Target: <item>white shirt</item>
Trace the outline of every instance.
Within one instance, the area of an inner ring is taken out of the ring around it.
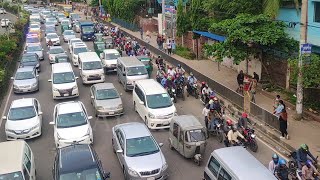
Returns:
[[[274,175],[275,169],[277,166],[278,165],[274,163],[272,159],[269,163],[268,170],[269,168],[269,172],[270,170]]]
[[[172,76],[175,76],[176,74],[175,70],[173,69],[168,69],[168,72],[167,73]]]
[[[202,113],[204,116],[208,116],[208,114],[210,110],[205,107],[202,112]]]

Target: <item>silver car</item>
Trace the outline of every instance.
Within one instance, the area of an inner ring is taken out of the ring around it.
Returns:
[[[35,67],[29,66],[25,66],[27,67],[22,67],[18,68],[16,73],[14,77],[11,77],[12,80],[13,78],[13,92],[16,93],[22,93],[38,91],[39,89],[39,76]]]
[[[95,109],[95,113],[96,117],[101,117],[114,116],[123,114],[123,106],[121,98],[117,90],[112,83],[99,83],[91,86],[90,91],[92,104]]]
[[[76,38],[75,34],[73,30],[65,30],[62,35],[63,35],[63,38],[64,42],[68,42],[70,40],[68,39],[72,39]]]
[[[29,45],[25,47],[25,51],[23,52],[28,53],[36,53],[38,56],[40,60],[44,60],[43,49],[41,45],[39,44],[32,44],[30,45]]]
[[[117,125],[112,128],[112,145],[117,156],[123,169],[124,176],[126,180],[156,180],[154,179],[160,180],[167,179],[168,175],[168,166],[166,162],[165,158],[160,148],[164,144],[160,143],[158,144],[148,129],[144,124],[136,122],[129,123],[121,124]]]
[[[64,51],[64,49],[60,46],[51,46],[48,52],[47,51],[48,55],[49,61],[51,64],[54,63],[55,63],[55,56],[60,55],[66,55],[66,51]]]

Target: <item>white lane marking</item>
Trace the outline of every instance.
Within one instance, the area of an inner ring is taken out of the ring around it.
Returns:
[[[264,141],[258,137],[256,137],[259,141],[269,148],[274,152],[278,154],[279,156],[279,154],[282,155],[282,153],[278,150],[277,150],[273,147],[268,144]],[[285,156],[280,156],[288,162],[290,159],[289,158]]]
[[[0,118],[0,127],[1,127],[3,119],[2,118],[4,115],[6,111],[9,101],[10,98],[12,94],[13,86],[11,82],[10,85],[11,86],[9,91],[7,97],[3,111]]]

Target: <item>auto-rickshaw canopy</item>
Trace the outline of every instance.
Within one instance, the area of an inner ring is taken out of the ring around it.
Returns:
[[[171,122],[170,128],[172,128],[173,124],[175,123],[179,125],[182,131],[185,131],[197,129],[203,129],[204,127],[199,121],[197,118],[192,115],[182,115],[178,116],[174,116]]]

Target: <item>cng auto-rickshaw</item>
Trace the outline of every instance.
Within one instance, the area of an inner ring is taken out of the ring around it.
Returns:
[[[111,49],[114,48],[114,44],[113,39],[112,37],[105,37],[107,38],[103,38],[105,39],[106,47],[107,49]]]
[[[106,46],[104,42],[101,42],[97,41],[99,42],[94,42],[94,49],[98,56],[100,56],[100,55],[103,51],[104,50],[106,49]]]
[[[169,137],[169,146],[171,150],[176,149],[180,154],[186,158],[193,158],[195,163],[200,164],[202,160],[202,155],[205,151],[206,145],[207,145],[206,138],[207,137],[206,133],[206,129],[198,120],[198,119],[191,115],[183,115],[179,116],[174,116],[170,124]]]
[[[147,56],[137,56],[137,57],[145,66],[147,70],[149,76],[150,78],[153,70],[153,64],[151,58]]]

